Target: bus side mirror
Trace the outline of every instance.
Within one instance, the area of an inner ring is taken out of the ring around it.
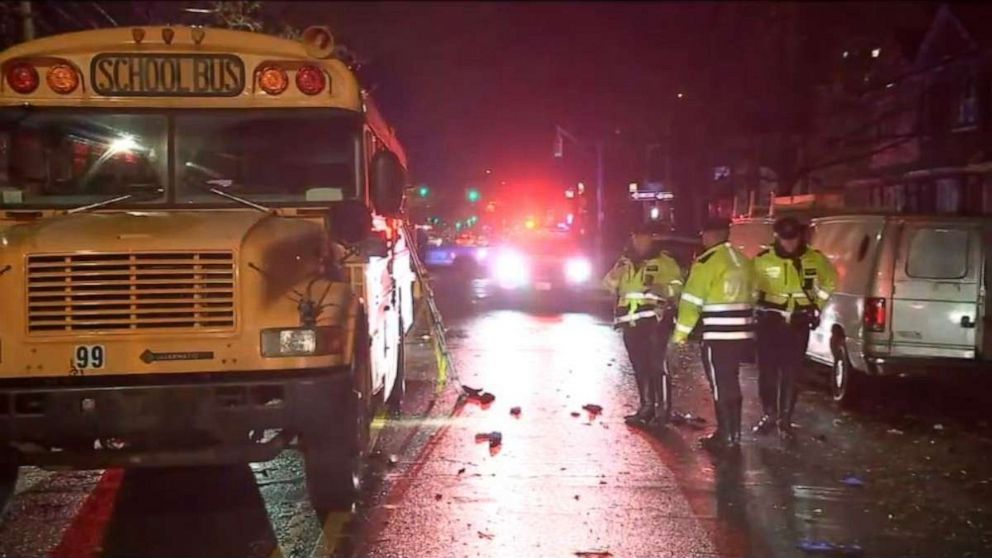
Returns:
[[[399,159],[394,153],[384,150],[375,154],[371,163],[371,197],[374,208],[379,214],[389,217],[397,217],[401,214],[406,183],[406,172]]]
[[[327,228],[333,239],[344,244],[355,244],[364,240],[370,235],[372,228],[372,219],[371,212],[367,205],[357,200],[347,200],[333,203],[330,208],[327,217]]]

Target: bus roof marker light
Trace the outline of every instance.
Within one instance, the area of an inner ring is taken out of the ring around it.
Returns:
[[[133,40],[136,44],[140,44],[144,40],[146,33],[143,28],[133,28],[131,31]]]
[[[262,68],[259,74],[259,85],[268,95],[279,95],[288,87],[288,77],[284,69],[272,66]]]
[[[23,94],[28,94],[33,92],[38,87],[39,81],[38,71],[30,64],[23,62],[18,62],[11,65],[7,68],[6,75],[7,80],[13,90],[18,93]]]
[[[166,45],[171,45],[175,35],[175,31],[171,28],[167,27],[162,29],[162,39]]]
[[[330,57],[334,50],[334,38],[328,27],[322,26],[311,26],[304,30],[301,35],[301,40],[308,55],[312,57],[321,59]]]
[[[323,91],[326,85],[326,77],[321,69],[312,65],[304,65],[296,72],[296,82],[297,86],[302,93],[311,96],[316,95]]]
[[[201,27],[195,27],[191,29],[191,36],[193,41],[195,45],[200,45],[205,37],[205,30]]]
[[[65,64],[56,64],[50,68],[46,76],[46,80],[50,88],[57,93],[62,94],[67,94],[71,93],[78,87],[79,81],[76,71],[71,67]]]

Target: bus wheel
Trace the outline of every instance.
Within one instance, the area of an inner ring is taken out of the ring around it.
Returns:
[[[405,345],[404,324],[402,318],[399,319],[399,336],[397,352],[396,374],[394,383],[387,402],[387,408],[389,412],[395,416],[400,414],[402,409],[402,401],[406,392],[405,363]]]
[[[356,342],[356,351],[351,371],[352,383],[343,393],[335,394],[330,398],[332,404],[338,404],[343,411],[340,422],[330,425],[324,425],[303,436],[303,454],[308,494],[312,505],[318,513],[351,509],[361,490],[364,458],[369,446],[371,406],[368,349],[367,337],[362,336]]]
[[[12,462],[0,462],[0,514],[4,513],[13,495],[19,476],[19,467]]]
[[[850,408],[856,406],[864,388],[864,378],[862,374],[853,368],[846,347],[843,343],[838,343],[834,351],[834,361],[830,381],[832,399],[843,407]]]

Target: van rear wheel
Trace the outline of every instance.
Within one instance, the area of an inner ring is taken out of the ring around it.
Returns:
[[[831,377],[831,394],[834,401],[845,407],[855,406],[863,394],[865,380],[863,374],[853,368],[846,347],[843,343],[839,343],[834,352],[834,360]]]

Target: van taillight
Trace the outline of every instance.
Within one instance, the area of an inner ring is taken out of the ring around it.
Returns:
[[[880,332],[885,330],[886,326],[887,318],[886,299],[882,298],[867,298],[865,301],[864,318],[864,326],[869,331]]]

